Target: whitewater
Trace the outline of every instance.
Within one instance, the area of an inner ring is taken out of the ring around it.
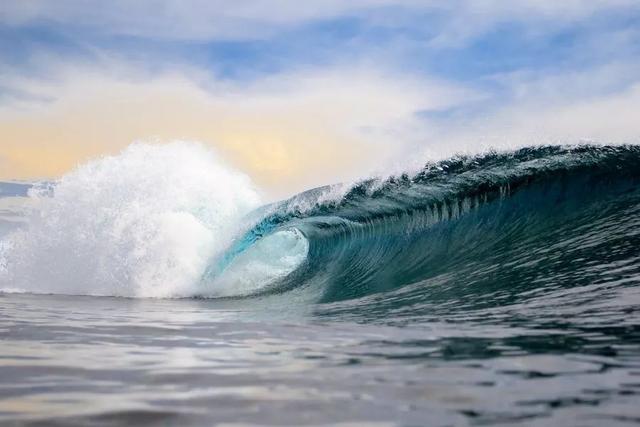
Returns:
[[[214,152],[197,143],[177,142],[163,145],[134,144],[118,154],[95,159],[52,182],[0,183],[0,330],[4,342],[0,358],[0,422],[38,425],[43,422],[64,425],[112,424],[249,425],[568,425],[623,425],[640,421],[636,405],[640,384],[640,146],[543,146],[459,156],[427,163],[417,171],[312,189],[282,201],[269,202],[247,176],[228,165]]]

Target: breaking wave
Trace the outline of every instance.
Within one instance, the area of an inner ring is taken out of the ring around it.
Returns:
[[[527,147],[511,152],[458,157],[427,165],[418,174],[366,180],[350,187],[324,187],[306,192],[282,202],[260,207],[260,198],[247,178],[223,165],[212,153],[195,144],[172,144],[163,146],[134,145],[117,156],[103,158],[83,166],[48,187],[33,188],[29,196],[37,201],[25,226],[3,238],[0,248],[0,287],[6,291],[148,297],[254,297],[306,291],[330,310],[342,310],[341,301],[360,300],[360,307],[349,306],[348,310],[371,310],[382,305],[414,315],[416,303],[426,301],[463,306],[497,306],[535,292],[605,283],[640,282],[640,188],[640,147],[630,146]]]

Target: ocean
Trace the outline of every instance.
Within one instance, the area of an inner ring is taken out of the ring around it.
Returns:
[[[0,183],[0,425],[32,425],[409,426],[517,425],[522,426],[620,426],[640,423],[640,146],[547,146],[453,157],[409,173],[314,189],[280,202],[266,204],[247,178],[195,143],[160,146],[137,144],[116,155],[90,162],[52,183]]]

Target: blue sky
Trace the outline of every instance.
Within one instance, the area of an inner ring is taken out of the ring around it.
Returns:
[[[634,106],[640,106],[640,5],[637,1],[525,0],[510,1],[460,0],[447,2],[406,0],[314,1],[301,2],[256,0],[234,1],[100,1],[12,1],[0,7],[0,125],[12,130],[3,137],[7,146],[22,135],[17,123],[45,123],[44,118],[58,113],[61,124],[63,106],[91,104],[108,97],[93,89],[125,84],[132,101],[147,97],[150,104],[160,102],[151,95],[177,87],[190,87],[179,99],[201,95],[217,106],[210,114],[234,110],[234,118],[245,117],[252,135],[271,127],[251,124],[250,119],[279,109],[281,115],[272,123],[299,128],[292,137],[277,129],[265,149],[292,152],[294,144],[314,146],[326,144],[325,150],[336,151],[351,143],[354,152],[371,143],[375,154],[365,158],[360,174],[384,164],[401,164],[409,151],[425,153],[426,158],[461,151],[535,143],[591,141],[613,143],[638,141],[640,126],[635,123]],[[152,125],[122,135],[123,139],[172,138],[176,135],[234,141],[219,144],[237,164],[248,144],[261,145],[254,139],[217,131],[184,132],[177,111],[174,128],[155,130]],[[89,140],[83,150],[81,142],[46,142],[33,135],[18,142],[40,147],[53,143],[78,152],[77,159],[118,148],[132,141]],[[343,130],[324,133],[322,142],[299,141],[306,135],[318,133],[318,125],[300,126],[330,108],[331,96],[344,112],[327,115],[324,126]],[[311,173],[299,185],[311,185],[326,177]],[[343,159],[344,169],[354,157],[352,152]],[[290,107],[292,124],[282,119]],[[163,110],[163,119],[171,120],[174,114]],[[362,102],[364,98],[371,104],[371,113]],[[306,119],[295,115],[306,109]],[[350,176],[338,171],[338,178]],[[7,154],[5,163],[14,162]]]

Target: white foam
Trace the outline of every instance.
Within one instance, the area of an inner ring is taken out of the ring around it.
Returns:
[[[116,156],[104,157],[81,166],[56,182],[52,194],[36,190],[30,193],[36,207],[28,218],[28,226],[9,235],[0,246],[0,291],[19,290],[24,292],[149,297],[171,297],[196,295],[202,292],[200,280],[209,260],[225,248],[238,230],[242,216],[259,205],[260,198],[248,178],[224,165],[215,154],[198,143],[178,142],[164,145],[134,144]]]

